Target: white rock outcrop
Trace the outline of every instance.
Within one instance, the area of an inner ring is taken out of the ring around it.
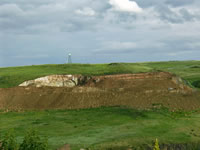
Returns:
[[[41,87],[45,86],[54,87],[72,87],[77,86],[77,85],[82,83],[86,80],[88,80],[84,77],[79,75],[50,75],[48,76],[47,76],[35,79],[36,80],[32,80],[26,81],[19,85],[20,86],[25,87],[30,86]]]

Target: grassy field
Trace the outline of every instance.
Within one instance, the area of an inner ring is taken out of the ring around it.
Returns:
[[[55,110],[31,112],[22,112],[18,113],[16,112],[0,113],[0,130],[1,136],[10,129],[15,129],[18,140],[21,141],[24,134],[30,128],[38,129],[40,135],[44,137],[48,137],[49,141],[50,149],[55,149],[67,143],[71,145],[73,149],[87,148],[98,149],[107,149],[111,148],[118,149],[124,149],[128,147],[143,145],[147,145],[151,146],[153,141],[157,138],[159,139],[159,143],[183,143],[198,142],[200,139],[200,113],[196,112],[170,112],[166,109],[148,110],[149,111],[135,110],[121,107],[112,107],[108,108],[102,108],[78,110]]]
[[[200,82],[200,61],[172,61],[170,62],[159,62],[137,63],[122,63],[100,64],[70,64],[48,65],[28,66],[20,67],[16,67],[0,68],[0,88],[6,88],[13,87],[18,85],[24,81],[34,79],[42,76],[54,74],[71,74],[94,75],[101,75],[112,74],[131,73],[150,72],[158,70],[164,71],[168,71],[176,74],[180,76],[185,79],[191,83],[195,82]]]

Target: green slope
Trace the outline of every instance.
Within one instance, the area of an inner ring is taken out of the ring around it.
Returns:
[[[176,74],[187,80],[191,83],[200,81],[200,61],[173,61],[169,62],[159,62],[137,63],[122,63],[100,64],[68,64],[48,65],[28,66],[20,67],[16,67],[0,68],[0,88],[7,88],[16,86],[25,81],[28,80],[34,79],[42,76],[54,74],[71,74],[94,75],[100,75],[113,74],[130,73],[151,72],[157,70],[168,71]]]

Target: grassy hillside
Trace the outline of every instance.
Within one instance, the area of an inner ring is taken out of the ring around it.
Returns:
[[[200,87],[200,61],[172,61],[168,62],[159,62],[145,63],[144,65],[156,70],[161,70],[174,73],[181,77],[187,81],[192,84],[195,82],[198,82],[199,84],[199,89]]]
[[[191,143],[195,143],[199,141],[200,133],[199,128],[200,114],[197,112],[170,112],[166,109],[157,109],[148,111],[137,110],[121,107],[113,107],[109,108],[102,108],[79,110],[55,110],[31,112],[16,112],[0,113],[0,132],[2,137],[8,129],[15,129],[18,140],[21,141],[24,134],[30,128],[34,128],[38,129],[41,136],[48,137],[49,141],[50,149],[55,149],[67,143],[71,145],[74,150],[82,148],[100,149],[102,150],[111,148],[117,150],[115,149],[127,150],[128,147],[135,147],[144,145],[148,146],[152,146],[152,142],[157,138],[159,139],[159,143],[174,143],[187,143],[188,146]],[[191,148],[185,148],[189,150]]]
[[[171,112],[165,108],[161,109],[143,110],[136,110],[124,107],[104,107],[102,108],[75,110],[57,110],[35,111],[13,112],[7,112],[3,110],[0,110],[0,139],[10,128],[15,130],[18,141],[22,141],[22,137],[29,128],[34,128],[38,129],[40,135],[44,137],[48,137],[49,141],[50,149],[56,149],[65,144],[70,144],[73,150],[77,150],[81,148],[104,149],[126,150],[130,147],[135,147],[139,146],[142,150],[146,147],[152,146],[153,141],[158,138],[160,144],[163,143],[170,145],[171,144],[178,144],[179,149],[185,143],[186,146],[194,146],[196,143],[200,145],[199,139],[200,139],[200,111],[186,112],[183,111]],[[200,82],[200,61],[173,61],[169,62],[159,62],[137,63],[123,63],[101,64],[95,64],[91,65],[87,64],[72,64],[48,65],[30,66],[18,67],[0,68],[0,88],[6,88],[16,86],[24,81],[47,75],[56,74],[72,74],[95,75],[148,72],[159,71],[166,71],[174,73],[191,83],[197,83],[197,87]],[[191,104],[191,95],[183,95]],[[189,147],[183,147],[180,149],[196,149]]]
[[[49,65],[27,66],[22,67],[18,67],[0,68],[0,88],[6,88],[13,87],[18,85],[24,81],[34,79],[42,76],[54,74],[71,74],[94,75],[116,74],[125,73],[132,73],[149,72],[157,70],[168,71],[176,74],[187,80],[191,83],[196,82],[200,82],[200,61],[172,61],[170,62],[161,62],[139,63],[122,63],[100,64],[71,64]]]

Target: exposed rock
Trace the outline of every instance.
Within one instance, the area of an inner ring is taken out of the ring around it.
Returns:
[[[183,84],[183,81],[180,77],[174,76],[173,75],[172,80],[175,84]]]
[[[26,81],[19,85],[20,86],[30,86],[41,87],[45,86],[54,87],[72,87],[83,84],[87,79],[88,81],[88,77],[86,77],[79,75],[49,75],[51,76],[47,76],[35,79],[35,80]]]
[[[20,86],[30,86],[34,85],[35,81],[33,80],[28,80],[30,81],[26,81],[19,85]]]
[[[189,92],[194,92],[195,90],[188,86],[186,82],[187,81],[182,80],[180,77],[174,76],[172,78],[172,82],[176,84],[177,85],[179,85],[180,90],[177,90],[182,93],[186,93],[186,91]],[[171,91],[173,91],[172,89]]]

